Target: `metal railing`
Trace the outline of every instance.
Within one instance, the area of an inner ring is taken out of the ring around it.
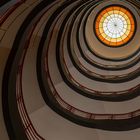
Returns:
[[[2,25],[9,16],[10,14],[11,16],[11,13],[15,11],[15,9],[25,2],[27,0],[20,0],[20,1],[16,3],[6,10],[6,12],[1,16],[0,17],[0,27]]]
[[[48,64],[46,64],[44,65],[48,67],[45,67],[45,71],[47,76],[47,81],[49,85],[49,87],[52,93],[52,95],[55,99],[60,105],[63,108],[67,110],[75,115],[88,119],[95,120],[116,120],[129,119],[140,116],[140,109],[137,110],[132,112],[121,114],[99,114],[91,113],[84,111],[81,110],[76,108],[73,106],[69,104],[61,98],[59,94],[56,90],[54,85],[51,79],[50,72],[49,74]]]

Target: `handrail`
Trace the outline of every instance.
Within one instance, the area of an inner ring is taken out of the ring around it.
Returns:
[[[122,80],[127,77],[128,79],[128,75],[130,77],[136,74],[140,71],[140,68],[137,68],[135,71],[131,72],[127,73],[129,74],[117,75],[111,75],[107,76],[109,75],[105,76],[107,75],[98,74],[94,72],[87,68],[83,65],[82,64],[76,55],[76,53],[74,49],[73,49],[75,46],[76,45],[72,44],[70,45],[74,47],[70,47],[71,50],[72,48],[73,50],[73,52],[76,57],[74,61],[76,61],[74,62],[80,65],[77,65],[82,71],[89,75],[95,77],[93,78],[98,78],[103,79],[116,81],[117,80]],[[64,44],[63,44],[62,49],[63,49],[62,53],[63,59],[64,61]],[[70,33],[72,30],[73,29],[69,28]],[[75,19],[74,17],[74,21],[77,21]],[[62,41],[63,42],[64,38],[64,36]],[[69,25],[71,26],[73,24]],[[64,63],[65,65],[67,64],[65,63]],[[66,34],[65,32],[64,34]]]
[[[77,59],[78,62],[77,62],[83,71],[90,75],[91,73],[92,75],[92,76],[103,79],[112,80],[115,78],[115,80],[121,80],[122,78],[126,78],[127,77],[128,78],[134,75],[139,73],[140,72],[140,68],[138,68],[134,71],[127,73],[129,74],[115,75],[108,75],[110,76],[106,75],[98,74],[88,69],[84,66],[83,66],[81,62]],[[64,51],[62,51],[62,58],[64,66],[67,67],[66,64],[66,62],[64,56]],[[64,49],[64,44],[63,47]],[[67,70],[68,72],[68,69]]]
[[[11,13],[15,11],[17,7],[18,7],[26,1],[27,0],[20,0],[20,1],[16,3],[11,7],[7,9],[5,13],[1,16],[0,17],[0,27],[10,15]]]
[[[27,50],[29,46],[31,38],[33,34],[33,32],[36,26],[40,20],[44,15],[46,12],[45,10],[36,22],[32,27],[32,28],[29,33],[27,37],[27,41],[25,43],[24,50],[23,50],[20,62],[18,65],[17,77],[16,86],[16,94],[17,100],[18,110],[20,114],[20,118],[21,117],[24,128],[26,134],[29,139],[30,140],[46,140],[38,134],[33,125],[31,121],[27,111],[26,108],[24,101],[23,95],[22,84],[22,76],[24,61],[26,56]]]
[[[31,121],[27,111],[26,108],[24,101],[23,95],[22,84],[22,78],[23,66],[27,50],[29,46],[30,40],[31,42],[31,37],[33,36],[33,32],[36,26],[42,17],[50,7],[54,6],[54,2],[49,8],[45,9],[45,11],[42,10],[42,7],[46,7],[45,6],[50,4],[54,1],[50,0],[49,0],[47,4],[42,6],[40,6],[40,11],[42,11],[41,16],[39,13],[39,17],[32,26],[30,30],[25,39],[26,41],[23,47],[23,50],[19,61],[18,62],[18,67],[16,75],[16,100],[17,104],[18,112],[20,116],[20,120],[22,121],[22,126],[20,127],[24,128],[25,133],[29,140],[46,140],[38,134],[33,125]],[[56,1],[55,4],[60,2],[58,1]],[[38,13],[38,9],[36,8],[35,9]],[[40,4],[42,5],[45,0]],[[5,19],[5,17],[3,20],[4,23]],[[13,65],[10,65],[10,69],[12,66]],[[23,34],[19,34],[20,32],[17,34],[21,35]],[[28,15],[28,17],[27,20],[29,17]],[[6,12],[8,13],[10,12]],[[8,14],[7,15],[8,18]],[[23,29],[22,27],[21,29]],[[11,58],[10,56],[9,58]],[[7,96],[6,98],[8,98]],[[0,20],[1,21],[1,18]],[[1,25],[1,22],[0,23]]]
[[[19,65],[19,67],[17,75],[16,89],[16,93],[18,108],[19,112],[21,117],[25,132],[27,136],[30,140],[46,140],[40,136],[36,131],[28,115],[25,105],[23,97],[22,82],[22,73],[23,65],[25,57],[27,50],[32,34],[35,27],[34,25],[34,27],[30,33],[29,38],[29,40],[27,40],[23,54],[22,54],[23,56],[21,57],[22,59]]]
[[[86,90],[87,92],[91,92],[91,94],[94,94],[98,96],[109,96],[107,97],[112,96],[121,95],[130,94],[130,92],[135,92],[139,87],[140,89],[140,84],[136,85],[136,86],[126,90],[118,91],[111,91],[107,92],[94,90],[90,88],[88,88],[76,81],[72,75],[70,73],[67,66],[65,61],[64,58],[64,53],[62,48],[62,55],[59,56],[62,56],[64,68],[65,72],[64,73],[68,74],[65,76],[69,77],[69,78],[73,84],[74,85],[78,88],[80,88],[85,91]],[[47,66],[46,62],[48,61],[45,61],[45,65],[44,63],[45,67]],[[64,41],[64,38],[63,39]]]
[[[46,140],[40,136],[36,131],[28,115],[25,105],[23,97],[22,86],[22,65],[19,65],[19,69],[17,75],[16,91],[16,95],[17,99],[18,108],[22,121],[24,128],[26,134],[29,139],[30,140]]]
[[[85,51],[80,50],[80,51],[82,54],[82,56],[83,54],[85,59],[86,57],[86,59],[91,65],[94,61],[95,65],[96,65],[101,68],[106,69],[112,69],[110,70],[114,69],[112,70],[118,69],[116,70],[120,69],[124,69],[129,65],[133,65],[138,62],[139,58],[139,56],[135,58],[131,61],[124,65],[120,64],[122,65],[114,65],[116,66],[110,65],[105,65],[97,62],[97,63],[93,60],[87,55],[83,52]],[[138,14],[139,16],[140,14],[135,7],[134,7],[136,10]],[[131,0],[128,1],[133,4],[131,1]],[[136,51],[140,51],[140,47],[139,49]],[[81,22],[78,26],[80,27]],[[137,5],[136,5],[137,7],[139,6]],[[97,55],[96,53],[95,57]],[[106,60],[105,58],[104,60]]]
[[[26,42],[25,43],[24,49],[22,53],[21,59],[19,64],[17,73],[16,90],[16,96],[17,100],[18,110],[20,114],[25,132],[29,140],[46,140],[38,134],[33,125],[27,112],[25,105],[23,96],[22,83],[22,75],[24,62],[27,50],[29,46],[30,40],[32,36],[34,30],[38,22],[45,13],[45,11],[40,17],[32,28],[28,35],[28,38]]]
[[[47,63],[43,65],[46,66],[45,69],[45,70],[47,77],[47,79],[50,89],[52,92],[53,96],[57,101],[60,105],[60,106],[74,114],[80,117],[87,118],[87,119],[100,120],[104,119],[107,120],[105,119],[110,120],[115,120],[128,119],[133,118],[139,116],[140,116],[140,109],[137,110],[129,113],[119,114],[99,114],[91,113],[84,111],[81,110],[76,108],[73,106],[69,104],[61,98],[59,94],[56,90],[51,78],[50,73],[48,68],[48,64],[47,59],[48,60],[46,57],[45,62],[47,62]]]
[[[67,72],[67,76],[68,74],[70,81],[71,79],[71,83],[72,81],[74,85],[76,82],[76,87],[78,84],[79,87],[83,87],[83,89],[87,89],[86,90],[91,92],[96,93],[103,95],[105,94],[103,93],[111,94],[111,95],[115,93],[115,95],[118,94],[118,95],[127,93],[131,91],[138,90],[136,89],[140,88],[140,84],[139,84],[134,87],[127,90],[118,91],[114,92],[113,91],[107,92],[103,92],[102,90],[102,92],[95,90],[94,90],[90,88],[88,88],[76,81],[69,71],[68,66],[67,68],[66,62],[64,58],[64,55],[62,55],[63,62],[65,71],[66,74]],[[105,75],[104,77],[101,75],[99,76],[105,78]],[[120,76],[115,76],[117,78]],[[140,70],[140,68],[137,69]]]
[[[95,52],[94,53],[92,49],[91,51],[91,48],[87,45],[88,50],[97,57],[103,60],[107,60],[115,62],[124,61],[129,59],[127,58],[131,58],[135,55],[140,51],[140,49],[139,49],[132,54],[126,58],[121,58],[117,60],[118,59],[115,60],[114,58],[114,60],[110,58],[106,58],[100,55]],[[138,7],[138,5],[136,4],[134,5]],[[138,11],[137,13],[140,15],[140,14]],[[86,40],[86,44],[89,44],[87,42]],[[132,0],[129,0],[130,4],[131,2],[130,1]],[[135,7],[133,8],[137,9]],[[85,35],[84,38],[85,40]],[[124,0],[125,1],[127,0]],[[133,0],[133,1],[134,1],[135,0]],[[133,6],[133,5],[132,4],[132,6]],[[136,11],[137,11],[138,10],[136,10]],[[86,20],[85,21],[86,23]],[[85,24],[85,23],[84,22],[84,24]],[[85,29],[84,28],[84,30],[85,30]],[[123,0],[122,0],[122,1],[123,1]]]
[[[42,62],[44,62],[43,65],[45,69],[46,77],[47,82],[52,93],[52,97],[58,102],[61,107],[77,116],[85,118],[89,120],[115,120],[130,119],[140,116],[140,109],[127,113],[119,114],[97,114],[84,111],[77,108],[71,105],[62,99],[59,94],[55,88],[55,87],[51,78],[50,71],[49,72],[48,56],[49,46],[48,46],[46,52],[45,60]],[[50,43],[51,38],[54,31],[54,27],[50,32],[51,32],[51,35],[48,41],[48,45]],[[128,91],[128,92],[136,89],[136,87],[132,88],[126,91]],[[116,95],[118,93],[116,92],[111,92],[111,93]],[[96,92],[97,94],[100,92]],[[125,92],[123,91],[122,91],[120,92]],[[83,88],[85,88],[84,86]],[[68,74],[69,76],[69,73]]]

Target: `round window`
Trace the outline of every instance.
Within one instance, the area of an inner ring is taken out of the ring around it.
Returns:
[[[134,35],[136,27],[136,24],[135,19],[131,12],[127,9],[121,6],[110,6],[106,8],[100,11],[100,12],[96,18],[95,21],[95,32],[97,37],[100,41],[108,46],[117,47],[117,46],[121,46],[127,43],[131,40]]]

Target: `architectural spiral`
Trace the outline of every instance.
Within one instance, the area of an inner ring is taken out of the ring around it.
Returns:
[[[140,21],[140,1],[134,0],[46,0],[20,0],[17,2],[11,2],[10,6],[5,4],[0,16],[0,40],[2,48],[0,53],[6,55],[3,67],[2,92],[2,106],[4,119],[9,138],[13,140],[45,140],[46,138],[42,136],[40,130],[30,114],[37,107],[42,106],[49,107],[50,110],[73,124],[86,127],[86,128],[119,132],[137,129],[140,127],[140,109],[139,105],[140,91],[140,35],[140,26],[138,25]],[[39,122],[42,120],[36,120]]]

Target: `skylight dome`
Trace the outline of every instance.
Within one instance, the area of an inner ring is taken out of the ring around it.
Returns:
[[[95,32],[98,39],[103,43],[109,46],[121,46],[127,43],[134,36],[136,25],[134,18],[130,11],[123,7],[119,6],[110,6],[106,8],[99,13],[95,20]]]

